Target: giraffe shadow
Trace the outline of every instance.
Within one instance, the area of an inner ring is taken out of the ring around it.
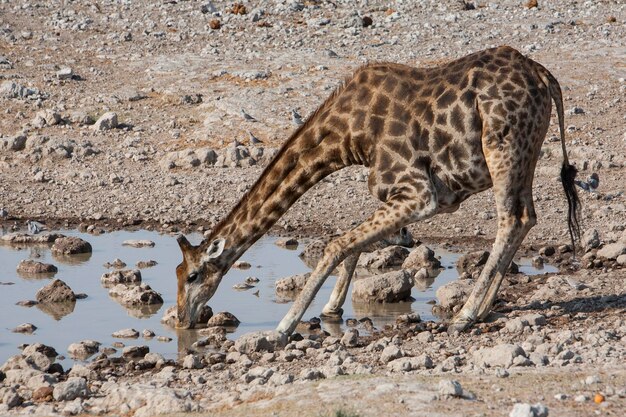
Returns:
[[[613,310],[626,310],[626,293],[621,294],[612,294],[599,296],[583,297],[579,297],[565,301],[546,301],[542,302],[538,301],[534,301],[525,306],[502,307],[497,309],[500,312],[505,313],[513,311],[542,310],[547,311],[556,310],[564,314],[586,313],[599,312],[605,312]]]

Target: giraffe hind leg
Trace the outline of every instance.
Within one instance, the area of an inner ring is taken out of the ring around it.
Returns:
[[[536,216],[533,203],[532,192],[532,182],[536,160],[536,153],[529,158],[523,164],[519,155],[509,148],[509,152],[494,150],[486,152],[486,158],[493,182],[493,187],[496,203],[498,219],[498,229],[492,251],[468,299],[462,308],[453,319],[449,327],[450,332],[462,331],[478,320],[483,319],[488,315],[502,281],[518,248],[529,231],[536,224]]]

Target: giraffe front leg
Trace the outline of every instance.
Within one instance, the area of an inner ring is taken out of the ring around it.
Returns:
[[[297,325],[325,280],[339,263],[348,257],[360,253],[363,249],[396,231],[402,227],[416,221],[430,217],[437,211],[437,201],[436,192],[429,177],[424,174],[424,180],[417,182],[418,188],[414,183],[397,185],[399,191],[390,194],[394,196],[381,207],[367,220],[355,228],[329,243],[325,249],[323,257],[318,263],[298,297],[286,315],[278,325],[277,331],[284,334],[291,334],[295,329]],[[336,302],[345,297],[349,280],[345,279],[337,290]],[[336,303],[330,307],[337,307]]]
[[[335,319],[339,319],[343,316],[343,311],[342,307],[345,302],[350,283],[357,265],[360,254],[360,251],[349,256],[343,261],[337,281],[329,300],[322,311],[321,316],[324,318]]]

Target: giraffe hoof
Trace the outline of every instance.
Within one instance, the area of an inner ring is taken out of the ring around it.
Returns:
[[[473,325],[473,321],[465,317],[455,317],[448,325],[447,330],[448,334],[452,335],[462,333]]]
[[[329,310],[324,310],[320,315],[321,318],[327,321],[337,321],[342,320],[343,313],[343,309],[339,307],[339,309],[335,311]]]

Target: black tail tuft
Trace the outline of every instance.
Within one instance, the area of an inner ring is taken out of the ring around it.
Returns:
[[[576,240],[580,241],[580,226],[579,199],[575,185],[575,179],[577,172],[576,167],[565,162],[564,161],[561,171],[561,180],[568,203],[568,225],[570,237],[572,241],[573,250],[575,257]]]

